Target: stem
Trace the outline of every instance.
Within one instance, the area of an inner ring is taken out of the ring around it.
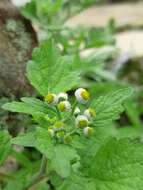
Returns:
[[[59,119],[61,119],[61,114],[57,107],[56,108],[57,114]]]
[[[72,108],[71,115],[72,116],[77,105],[78,104],[77,101],[75,101]]]
[[[40,168],[39,172],[35,175],[29,183],[23,190],[30,190],[28,189],[32,187],[44,179],[47,178],[45,174],[46,170],[47,162],[47,160],[45,156],[43,156],[42,159]]]
[[[0,173],[0,179],[15,180],[16,180],[18,179],[13,176],[8,174],[2,173]]]

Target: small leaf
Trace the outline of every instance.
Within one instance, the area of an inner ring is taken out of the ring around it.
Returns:
[[[47,130],[43,128],[37,128],[37,135],[36,144],[36,148],[49,159],[50,159],[52,167],[60,176],[65,177],[69,176],[71,171],[71,161],[74,160],[75,162],[79,160],[79,156],[77,154],[76,150],[71,147],[67,145],[59,145],[55,144],[49,135]]]
[[[36,141],[35,133],[33,132],[28,132],[28,133],[20,135],[12,139],[11,140],[12,145],[13,144],[20,145],[26,147],[34,147],[35,145],[35,139]]]
[[[16,112],[28,114],[33,115],[42,115],[40,116],[47,114],[53,114],[51,115],[55,114],[55,112],[52,108],[48,108],[50,107],[44,102],[38,99],[34,98],[28,98],[24,97],[26,98],[22,98],[20,99],[24,102],[18,102],[14,101],[10,103],[7,103],[2,106],[3,109],[8,110],[12,112]]]
[[[1,131],[0,134],[0,165],[3,164],[3,163],[7,157],[9,153],[11,148],[10,137],[10,136],[7,131]]]
[[[71,171],[71,163],[69,163],[73,160],[75,160],[77,162],[79,160],[79,156],[77,154],[76,150],[70,147],[71,146],[63,145],[57,145],[56,147],[55,145],[54,151],[54,155],[52,161],[52,165],[56,172],[62,177],[68,177],[70,175]]]
[[[49,159],[52,159],[54,150],[54,145],[50,136],[47,129],[42,128],[38,127],[37,126],[36,133],[36,142],[35,147],[43,154]]]

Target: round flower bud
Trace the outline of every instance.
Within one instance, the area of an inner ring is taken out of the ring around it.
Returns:
[[[63,92],[62,92],[60,93],[59,93],[58,97],[60,101],[68,100],[68,94]]]
[[[71,143],[72,139],[71,135],[65,135],[64,138],[64,143],[67,144]]]
[[[88,91],[82,88],[80,88],[75,91],[75,96],[78,102],[83,103],[81,104],[86,104],[90,98],[90,95]]]
[[[53,129],[48,129],[48,132],[51,137],[54,137],[54,133],[55,134]]]
[[[58,101],[58,96],[55,94],[51,94],[53,93],[46,95],[45,98],[45,102],[46,102],[50,105],[57,105]]]
[[[62,122],[60,121],[58,121],[54,124],[54,128],[57,130],[60,130],[64,128],[65,126],[66,125]]]
[[[78,115],[76,119],[76,126],[80,128],[83,128],[88,126],[89,122],[86,116],[82,115]]]
[[[88,137],[92,136],[94,132],[94,129],[90,127],[85,127],[83,130],[85,136]]]
[[[65,134],[65,132],[63,131],[58,131],[56,135],[58,137],[56,138],[60,138],[58,139],[64,138]]]
[[[71,110],[71,105],[69,101],[61,101],[58,105],[58,109],[62,112]]]
[[[89,119],[91,119],[91,118],[96,116],[96,112],[91,108],[89,108],[84,111],[84,115]]]
[[[76,115],[80,114],[81,111],[80,110],[77,106],[74,111],[74,115]]]

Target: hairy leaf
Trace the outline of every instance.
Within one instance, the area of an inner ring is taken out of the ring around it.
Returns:
[[[76,150],[71,147],[67,145],[61,145],[55,144],[49,135],[47,130],[43,128],[37,128],[37,135],[36,144],[36,148],[42,153],[49,159],[50,159],[52,167],[60,176],[65,177],[69,176],[71,171],[71,161],[74,160],[75,162],[79,160],[79,156],[77,154]]]
[[[35,138],[36,140],[35,133],[33,132],[28,132],[28,133],[20,135],[12,139],[11,140],[12,145],[13,144],[20,145],[26,147],[34,147],[35,145]]]
[[[125,89],[121,89],[114,92],[109,93],[103,96],[101,96],[97,99],[92,101],[91,105],[96,111],[96,118],[94,120],[94,125],[97,126],[104,126],[119,118],[119,114],[124,110],[123,105],[122,105],[127,98],[130,97],[133,91],[132,88],[123,88]]]
[[[74,86],[78,84],[79,78],[79,72],[74,70],[72,70],[72,66],[66,56],[65,57],[60,56],[60,55],[56,48],[54,44],[51,40],[49,40],[41,45],[39,48],[36,48],[33,54],[33,59],[27,63],[27,74],[28,78],[33,86],[37,89],[40,94],[44,96],[49,92],[59,93],[59,92],[63,91],[67,91],[74,87]]]
[[[100,147],[100,149],[96,152],[94,157],[90,158],[86,161],[90,163],[90,166],[84,170],[84,168],[82,172],[82,176],[81,177],[77,176],[74,175],[67,179],[65,181],[58,189],[59,190],[72,190],[76,189],[89,190],[131,190],[137,189],[138,190],[142,190],[143,182],[143,145],[139,142],[135,141],[131,141],[127,139],[117,140],[113,138],[110,139],[110,140]],[[83,174],[84,174],[86,175],[84,177]]]
[[[7,103],[2,106],[3,109],[8,110],[12,112],[16,112],[28,114],[33,115],[38,115],[53,114],[55,113],[53,109],[49,107],[46,103],[41,101],[41,100],[34,98],[28,98],[24,97],[26,98],[21,98],[22,102],[18,102],[14,101],[10,103]]]

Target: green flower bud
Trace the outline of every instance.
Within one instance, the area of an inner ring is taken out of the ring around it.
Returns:
[[[75,91],[75,96],[78,102],[83,103],[81,104],[86,104],[89,100],[90,99],[90,95],[88,91],[86,89],[80,88]]]
[[[77,116],[79,114],[80,114],[81,111],[80,110],[77,106],[74,111],[74,115]]]
[[[65,134],[65,132],[63,131],[58,131],[56,135],[58,139],[60,139],[64,138]]]
[[[53,129],[49,128],[48,131],[49,135],[52,137],[54,137],[55,133]]]
[[[72,140],[72,139],[71,135],[65,135],[64,138],[64,143],[66,144],[70,144]]]
[[[96,112],[91,108],[89,108],[84,111],[84,115],[89,119],[90,119],[96,116]]]
[[[58,121],[54,124],[54,128],[58,129],[62,129],[66,126],[65,125],[63,122],[59,121]]]
[[[87,137],[89,137],[93,135],[94,131],[94,129],[90,127],[87,127],[83,129],[84,135]]]

